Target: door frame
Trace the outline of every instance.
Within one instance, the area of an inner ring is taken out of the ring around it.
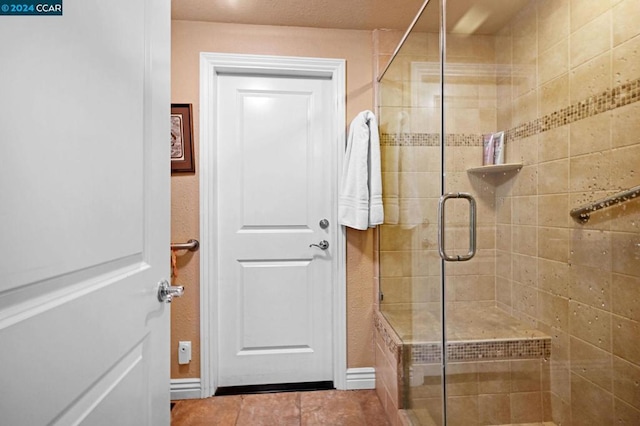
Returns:
[[[201,394],[203,398],[213,395],[217,387],[218,363],[216,348],[218,344],[218,317],[215,309],[218,291],[218,283],[216,278],[218,250],[217,243],[218,206],[216,193],[217,181],[216,153],[217,147],[217,94],[216,90],[219,73],[230,74],[283,75],[327,78],[331,80],[331,88],[335,106],[333,113],[333,127],[329,132],[332,140],[338,147],[332,166],[332,207],[337,218],[339,187],[345,144],[345,69],[345,59],[333,59],[215,53],[201,52],[200,57],[200,139],[199,147],[200,201],[200,236],[201,240],[200,283]],[[334,386],[338,389],[346,389],[347,360],[346,355],[346,232],[343,226],[337,228],[337,246],[335,250],[332,274],[332,356]]]

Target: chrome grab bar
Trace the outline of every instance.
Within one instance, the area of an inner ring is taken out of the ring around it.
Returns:
[[[190,239],[187,243],[172,243],[171,246],[171,250],[182,250],[197,251],[199,248],[199,241],[194,239]]]
[[[443,260],[451,262],[467,261],[474,257],[476,250],[476,202],[472,195],[468,193],[448,193],[440,196],[438,207],[438,247],[440,256]],[[468,253],[465,255],[455,255],[451,256],[446,254],[444,233],[445,219],[445,202],[451,198],[463,198],[469,200],[470,228],[470,247]]]
[[[590,217],[590,213],[621,203],[631,200],[640,195],[640,186],[636,186],[625,191],[620,192],[616,194],[571,210],[570,214],[578,223],[586,223]]]

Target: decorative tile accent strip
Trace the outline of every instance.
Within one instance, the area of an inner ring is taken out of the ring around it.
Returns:
[[[534,359],[550,357],[551,343],[551,338],[542,338],[540,339],[498,340],[476,341],[459,341],[447,343],[447,356],[449,361],[468,361],[514,359]],[[411,362],[423,364],[436,363],[441,362],[441,344],[437,343],[423,343],[406,345],[411,347]]]
[[[440,134],[436,133],[406,133],[392,134],[382,133],[380,136],[380,144],[383,146],[440,146]],[[482,135],[472,134],[447,134],[445,142],[446,146],[482,146]]]
[[[505,138],[506,142],[519,140],[599,114],[640,101],[640,78],[590,97],[584,100],[526,123],[521,124],[505,131]],[[386,146],[440,146],[440,135],[436,133],[410,133],[390,134],[382,133],[380,140],[381,145]],[[482,134],[447,134],[445,140],[446,146],[482,146]]]

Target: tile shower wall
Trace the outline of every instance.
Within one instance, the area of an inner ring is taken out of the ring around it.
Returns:
[[[552,337],[550,384],[550,415],[555,423],[565,425],[605,424],[640,424],[640,349],[637,343],[640,338],[640,204],[634,201],[593,214],[587,224],[577,224],[568,215],[570,209],[640,183],[636,169],[640,164],[640,102],[640,3],[636,0],[603,1],[546,0],[530,2],[495,38],[497,66],[510,72],[498,75],[498,128],[508,129],[507,161],[522,161],[525,166],[515,179],[497,183],[497,213],[496,284],[498,305],[522,320],[532,324]]]
[[[380,231],[380,276],[384,298],[381,304],[383,310],[425,308],[438,312],[440,297],[440,260],[437,249],[437,207],[440,190],[441,161],[440,156],[440,111],[439,43],[437,34],[417,33],[410,36],[386,75],[378,96],[383,166],[383,191],[385,206],[385,222]],[[474,302],[495,304],[495,188],[480,177],[468,175],[467,168],[482,165],[482,133],[497,131],[497,99],[494,36],[451,36],[447,59],[450,70],[447,75],[446,110],[446,143],[447,191],[471,192],[476,199],[478,208],[478,253],[472,261],[449,265],[446,273],[451,277],[447,287],[449,302]],[[447,203],[447,221],[450,225],[446,233],[448,252],[466,254],[468,247],[468,203],[462,200],[452,200]],[[397,32],[378,31],[375,36],[378,66],[383,67],[395,44],[386,40],[397,40]]]
[[[640,350],[636,343],[640,338],[640,203],[634,201],[593,214],[588,224],[576,224],[567,213],[571,208],[639,184],[637,168],[640,164],[640,20],[640,3],[636,0],[532,0],[511,23],[493,36],[469,37],[459,40],[449,34],[448,57],[451,73],[446,81],[447,190],[471,191],[480,201],[480,250],[477,264],[463,264],[461,269],[448,270],[448,300],[492,303],[553,337],[548,379],[549,392],[543,398],[544,419],[563,425],[602,424],[640,424]],[[380,251],[381,281],[384,294],[382,309],[406,309],[418,304],[438,310],[439,286],[435,233],[440,164],[437,134],[440,130],[437,91],[431,69],[437,61],[437,35],[412,35],[387,75],[379,99],[383,152],[384,179],[388,224],[381,228]],[[506,161],[525,163],[518,175],[487,177],[468,175],[464,170],[481,164],[481,133],[507,130]],[[378,67],[384,66],[400,34],[378,31],[374,50]],[[465,247],[464,217],[461,208],[458,232],[450,232],[449,248]],[[487,75],[481,64],[494,64],[494,74]],[[464,69],[475,63],[475,75],[466,75]]]

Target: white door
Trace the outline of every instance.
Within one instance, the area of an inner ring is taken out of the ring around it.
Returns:
[[[157,301],[157,283],[169,274],[169,116],[170,2],[135,0],[64,0],[62,16],[0,16],[0,143],[3,158],[0,176],[0,423],[4,425],[169,425],[169,306]]]
[[[219,386],[328,381],[333,381],[332,346],[332,263],[338,228],[332,204],[333,161],[337,147],[331,137],[335,104],[331,94],[330,79],[289,76],[221,75],[218,79],[218,137],[217,154],[218,178],[218,242],[219,264],[218,282],[219,310]]]

